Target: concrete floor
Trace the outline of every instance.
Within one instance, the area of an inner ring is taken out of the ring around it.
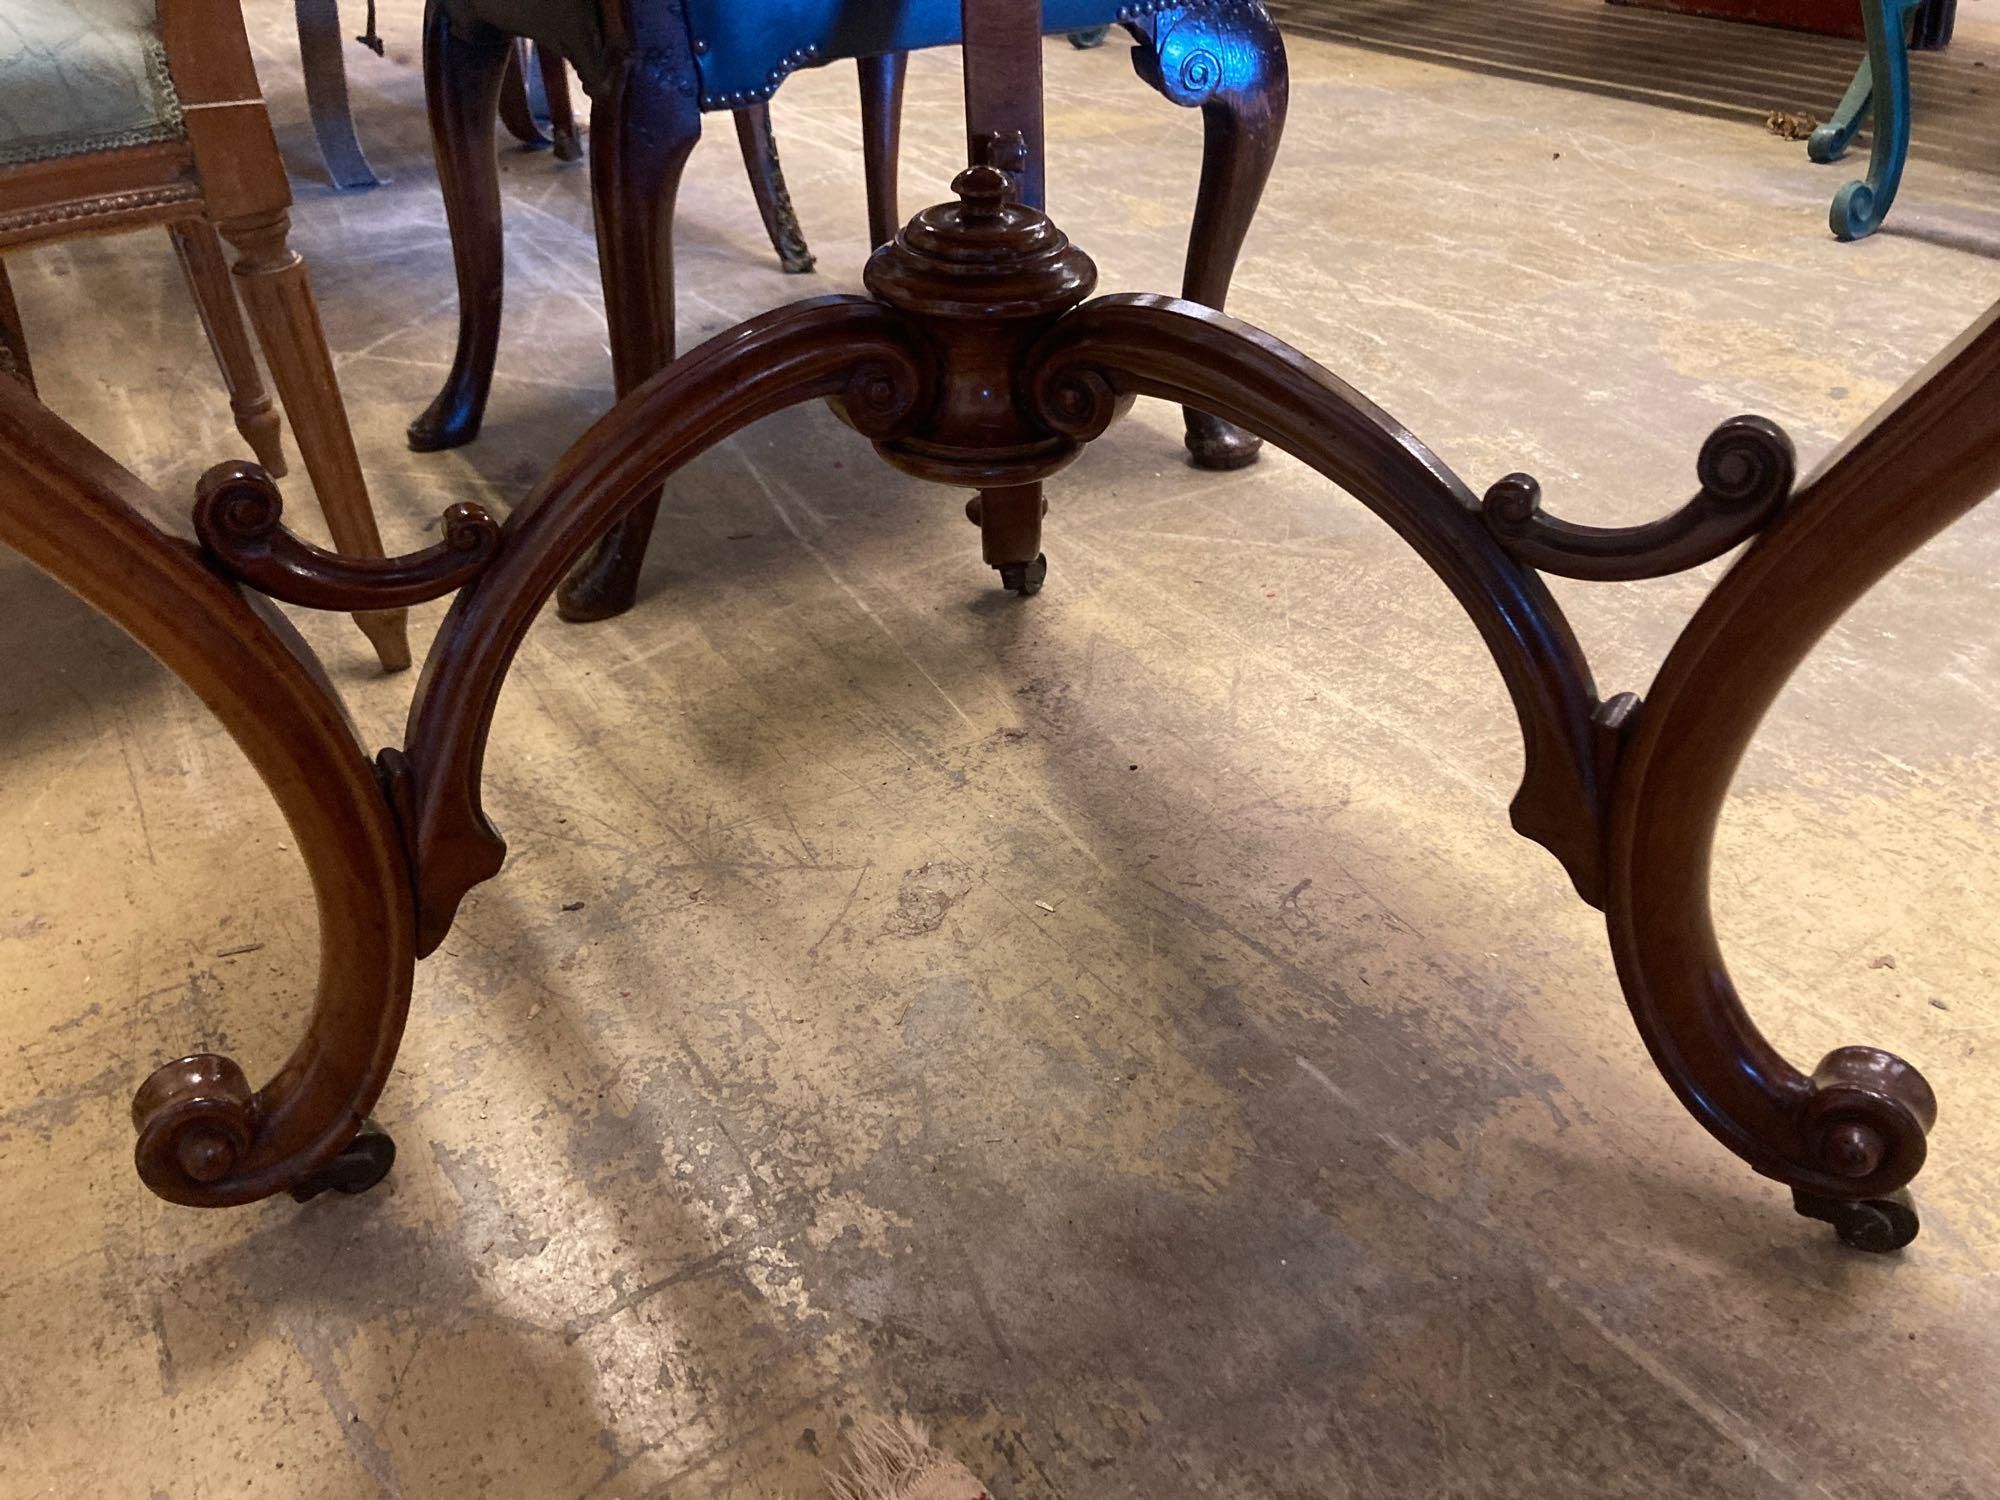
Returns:
[[[292,1045],[310,988],[315,925],[287,834],[234,749],[177,683],[15,558],[0,556],[0,1162],[0,1494],[19,1496],[805,1497],[859,1414],[915,1412],[1005,1500],[1017,1497],[2000,1496],[2000,1081],[1995,1065],[2000,507],[1974,516],[1910,563],[1814,655],[1746,762],[1718,854],[1719,927],[1759,1022],[1798,1061],[1845,1041],[1888,1045],[1922,1065],[1942,1095],[1917,1245],[1893,1260],[1846,1253],[1691,1123],[1654,1073],[1622,1007],[1598,920],[1504,817],[1520,754],[1498,678],[1448,596],[1363,509],[1281,455],[1231,477],[1184,467],[1175,412],[1140,408],[1054,490],[1048,589],[1027,605],[996,593],[954,495],[891,474],[821,409],[780,417],[702,459],[676,482],[641,608],[615,623],[532,632],[496,726],[487,802],[513,853],[419,976],[406,1044],[378,1113],[402,1146],[391,1181],[369,1196],[200,1214],[153,1200],[130,1171],[129,1093],[160,1060],[211,1046],[267,1071]],[[1823,230],[1832,179],[1793,144],[1720,122],[1306,42],[1295,47],[1291,132],[1232,304],[1368,390],[1478,486],[1526,467],[1565,516],[1620,523],[1681,502],[1707,429],[1741,409],[1780,419],[1813,460],[2000,292],[1994,183],[1919,161],[1887,233],[1846,247]],[[611,397],[583,170],[506,154],[511,314],[486,436],[459,454],[410,455],[400,439],[450,355],[453,283],[423,129],[411,0],[385,7],[388,59],[353,58],[363,129],[392,186],[341,198],[317,186],[282,5],[256,0],[260,62],[300,183],[297,220],[391,547],[410,548],[453,499],[508,507]],[[10,257],[49,403],[171,495],[239,445],[163,236],[143,234]],[[695,155],[681,213],[683,335],[693,340],[789,296],[857,288],[864,233],[853,78],[837,69],[790,82],[776,111],[791,187],[823,271],[788,279],[771,262],[727,130]],[[1121,50],[1050,49],[1053,208],[1116,289],[1174,287],[1200,127],[1134,82]],[[1650,585],[1559,588],[1606,689],[1641,687],[1713,573]],[[958,159],[955,61],[932,54],[913,68],[905,207],[939,196]],[[345,620],[305,620],[371,744],[396,741],[413,680],[377,678]]]

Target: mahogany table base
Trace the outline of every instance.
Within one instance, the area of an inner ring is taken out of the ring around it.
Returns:
[[[624,399],[575,444],[503,527],[470,503],[451,508],[442,544],[387,562],[335,557],[284,529],[276,488],[254,465],[226,464],[204,477],[193,517],[199,549],[144,520],[151,493],[6,379],[0,386],[0,537],[123,627],[201,694],[249,756],[288,818],[313,879],[322,933],[317,1003],[298,1051],[258,1089],[229,1058],[203,1054],[166,1064],[133,1101],[139,1175],[161,1197],[186,1205],[240,1205],[275,1193],[366,1188],[387,1171],[394,1147],[365,1120],[387,1078],[405,1021],[416,958],[438,948],[466,891],[500,870],[505,844],[480,805],[481,775],[494,708],[519,641],[569,569],[681,464],[763,416],[822,399],[905,472],[982,492],[976,511],[989,563],[1026,568],[1040,558],[1040,486],[1141,395],[1209,411],[1297,455],[1383,517],[1437,574],[1479,629],[1511,695],[1526,750],[1512,824],[1559,859],[1582,899],[1602,909],[1633,1018],[1664,1078],[1713,1136],[1862,1249],[1896,1249],[1918,1230],[1903,1188],[1921,1168],[1936,1101],[1915,1068],[1873,1047],[1839,1047],[1807,1072],[1788,1063],[1752,1025],[1719,952],[1709,913],[1710,843],[1735,766],[1763,713],[1819,635],[1894,565],[2000,485],[2000,306],[1798,488],[1785,435],[1754,417],[1724,422],[1700,449],[1696,497],[1663,519],[1631,528],[1587,528],[1545,514],[1533,479],[1510,474],[1478,497],[1412,435],[1338,379],[1272,337],[1197,304],[1126,294],[1086,302],[1095,268],[1039,211],[1015,203],[1004,171],[976,165],[957,179],[958,202],[925,211],[868,263],[869,297],[821,297],[750,320],[694,350]],[[403,744],[370,759],[306,647],[259,595],[321,610],[395,609],[456,593],[416,692]],[[1543,575],[1629,581],[1687,569],[1750,543],[1694,614],[1645,697],[1601,694]]]

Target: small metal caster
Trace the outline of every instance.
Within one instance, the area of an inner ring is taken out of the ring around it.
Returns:
[[[1047,575],[1047,557],[1043,554],[1037,556],[1032,562],[1000,564],[998,569],[1003,587],[1023,597],[1029,597],[1039,592]]]
[[[1794,1189],[1793,1197],[1796,1213],[1831,1224],[1842,1243],[1852,1248],[1882,1255],[1902,1249],[1916,1238],[1921,1224],[1909,1192],[1900,1190],[1884,1198],[1860,1200],[1834,1199]]]
[[[343,1150],[319,1170],[293,1187],[290,1193],[295,1202],[304,1203],[326,1191],[338,1191],[344,1194],[360,1194],[379,1184],[387,1175],[394,1163],[396,1150],[393,1138],[370,1118]]]
[[[1073,47],[1082,50],[1093,49],[1103,44],[1110,29],[1108,25],[1081,29],[1068,33],[1068,39]]]

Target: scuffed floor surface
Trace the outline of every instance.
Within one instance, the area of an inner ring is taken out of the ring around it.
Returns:
[[[486,799],[512,853],[419,977],[403,1055],[378,1109],[402,1156],[374,1194],[201,1214],[154,1201],[130,1171],[129,1094],[165,1058],[216,1047],[265,1074],[295,1041],[317,940],[297,855],[238,754],[177,683],[15,558],[0,558],[0,1171],[0,1492],[10,1496],[804,1497],[862,1414],[911,1411],[1007,1499],[1150,1497],[1992,1497],[2000,1491],[2000,1227],[1995,665],[2000,507],[1975,516],[1912,561],[1814,655],[1745,763],[1717,856],[1718,925],[1756,1018],[1795,1060],[1865,1041],[1918,1061],[1942,1095],[1916,1247],[1897,1260],[1845,1253],[1686,1117],[1651,1067],[1621,1003],[1599,922],[1504,817],[1520,753],[1499,680],[1447,595],[1367,512],[1285,457],[1220,477],[1181,462],[1176,412],[1140,408],[1053,487],[1047,590],[1028,604],[996,592],[956,496],[891,474],[822,409],[800,409],[710,453],[675,481],[640,609],[599,627],[536,626],[499,712]],[[1810,463],[2000,292],[1995,184],[1919,160],[1886,234],[1841,247],[1823,229],[1832,180],[1791,144],[1739,126],[1305,41],[1295,48],[1291,130],[1233,306],[1315,354],[1411,424],[1477,487],[1525,467],[1564,516],[1626,523],[1682,502],[1703,435],[1740,409],[1782,420]],[[611,397],[584,170],[506,151],[510,317],[486,436],[458,454],[411,455],[400,437],[449,361],[454,301],[406,0],[384,9],[389,58],[351,57],[363,132],[391,186],[340,198],[318,186],[283,6],[258,0],[259,59],[300,185],[296,243],[309,258],[391,548],[412,549],[451,500],[509,507]],[[48,402],[170,494],[240,447],[163,234],[10,256]],[[680,217],[685,339],[789,297],[858,287],[864,225],[852,72],[798,77],[776,108],[786,167],[821,273],[778,273],[724,126],[695,154]],[[1201,127],[1133,80],[1121,49],[1050,48],[1053,207],[1115,289],[1176,287]],[[1606,690],[1641,687],[1713,572],[1662,584],[1560,588]],[[905,208],[939,197],[958,160],[955,60],[931,54],[913,68]],[[344,619],[305,620],[371,745],[396,741],[413,679],[379,679]]]

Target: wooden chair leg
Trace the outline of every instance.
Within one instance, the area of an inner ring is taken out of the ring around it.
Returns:
[[[675,304],[672,235],[675,204],[682,171],[702,127],[696,99],[672,86],[666,69],[629,63],[593,102],[591,172],[600,261],[612,347],[615,389],[623,397],[673,358]],[[660,502],[655,492],[610,529],[589,557],[567,578],[558,593],[558,614],[571,622],[606,618],[628,610],[636,597],[639,574]]]
[[[380,558],[384,552],[303,260],[288,246],[288,214],[280,214],[224,221],[217,227],[237,254],[234,272],[337,550],[350,556]],[[385,671],[403,670],[411,664],[404,609],[356,613],[354,619],[374,646]]]
[[[201,218],[173,223],[167,228],[230,398],[236,425],[262,467],[275,478],[287,473],[282,442],[280,417],[264,387],[221,243],[214,226]]]
[[[554,154],[558,160],[568,162],[582,159],[584,150],[572,102],[567,65],[561,55],[546,47],[536,47],[535,51],[549,122],[549,132],[554,144]]]
[[[385,180],[373,170],[359,143],[352,115],[344,65],[343,38],[336,0],[295,0],[295,15],[308,108],[322,158],[334,187],[344,191],[377,186]]]
[[[753,193],[768,235],[785,273],[800,274],[812,271],[815,261],[800,228],[784,182],[767,103],[760,103],[733,111],[739,144]]]
[[[25,385],[32,394],[36,390],[26,337],[4,261],[0,261],[0,375],[10,376]]]
[[[1169,22],[1150,17],[1135,30],[1142,44],[1134,53],[1134,65],[1144,79],[1176,104],[1201,107],[1204,127],[1204,156],[1184,273],[1183,297],[1220,310],[1279,145],[1288,99],[1288,73],[1281,35],[1259,4],[1210,0],[1205,4],[1187,8]],[[1205,413],[1186,411],[1186,440],[1192,462],[1199,468],[1228,470],[1254,462],[1262,441]],[[1205,69],[1181,66],[1181,60],[1204,54],[1224,61]]]
[[[857,59],[861,104],[864,165],[871,245],[879,246],[892,240],[902,225],[898,197],[899,135],[908,54],[893,53]]]
[[[429,122],[452,246],[459,302],[459,330],[453,365],[439,394],[408,428],[408,444],[414,451],[432,451],[464,444],[477,435],[490,389],[500,332],[503,282],[503,241],[494,121],[511,47],[498,33],[471,42],[455,33],[443,3],[431,0],[426,11],[423,56]]]

